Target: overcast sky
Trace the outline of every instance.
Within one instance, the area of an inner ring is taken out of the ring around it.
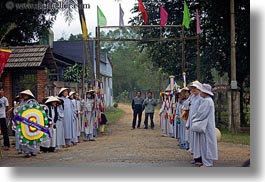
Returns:
[[[97,25],[97,5],[98,5],[104,14],[107,20],[107,25],[110,26],[118,26],[119,24],[119,3],[121,3],[121,6],[124,12],[124,25],[128,25],[129,18],[134,16],[133,15],[130,11],[134,6],[134,4],[138,1],[136,0],[122,0],[118,2],[114,0],[83,0],[84,5],[85,4],[90,4],[90,9],[85,9],[86,22],[87,26],[89,32],[92,32],[92,36],[95,36],[95,28]],[[66,22],[62,14],[63,13],[59,13],[55,22],[52,28],[54,32],[54,39],[57,40],[62,37],[67,38],[68,38],[71,33],[73,34],[77,34],[82,33],[81,28],[79,21],[78,13],[76,12],[73,20],[69,26]]]

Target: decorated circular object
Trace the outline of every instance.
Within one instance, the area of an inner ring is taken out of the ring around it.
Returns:
[[[45,110],[48,109],[43,106],[41,106],[36,102],[33,103],[29,104],[25,104],[24,106],[20,107],[18,111],[18,115],[22,117],[35,124],[37,124],[44,127],[48,127],[48,119]],[[19,134],[20,142],[21,144],[32,145],[40,144],[43,139],[47,137],[47,134],[39,130],[33,126],[30,126],[22,122],[19,122],[17,126]]]

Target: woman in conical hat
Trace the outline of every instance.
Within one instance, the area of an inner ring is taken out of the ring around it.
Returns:
[[[94,133],[93,133],[95,126],[94,128],[95,112],[95,95],[93,90],[90,90],[85,93],[87,93],[84,108],[85,106],[85,116],[84,129],[85,137],[84,135],[84,140],[95,141],[94,137]]]
[[[25,99],[23,100],[35,99],[35,97],[31,91],[27,89],[28,90],[25,90],[19,93],[21,94],[21,96]]]
[[[77,112],[75,108],[76,108],[76,98],[75,100],[74,95],[76,92],[74,91],[70,91],[69,96],[68,98],[70,99],[73,106],[72,108],[74,109],[72,110],[73,116],[73,124],[72,131],[73,137],[71,143],[72,141],[73,145],[76,145],[78,143],[77,130],[77,121],[78,123],[77,116]]]
[[[46,101],[45,103],[48,108],[47,115],[48,113],[49,123],[49,129],[51,134],[51,138],[49,138],[47,137],[42,143],[40,147],[40,150],[44,152],[53,152],[55,151],[56,143],[56,124],[58,119],[58,115],[57,104],[58,102],[59,104],[60,100],[53,96],[50,96]]]
[[[194,160],[190,162],[194,163],[201,164],[201,157],[199,151],[199,144],[198,140],[199,140],[197,133],[191,131],[192,123],[192,117],[197,111],[202,100],[202,98],[200,95],[200,88],[202,84],[198,81],[194,81],[190,84],[188,86],[191,92],[191,95],[188,100],[190,101],[189,104],[189,112],[188,119],[186,123],[186,128],[188,129],[189,133],[189,150],[193,155]]]
[[[67,88],[61,88],[61,90],[59,92],[58,96],[62,98],[64,102],[63,106],[64,110],[63,115],[64,113],[63,121],[62,121],[64,128],[64,134],[66,147],[70,147],[73,137],[72,128],[73,130],[73,121],[74,117],[73,108],[74,110],[73,105],[71,101],[68,97],[68,93],[69,89]]]
[[[203,100],[199,106],[196,113],[195,114],[192,118],[192,125],[191,130],[198,134],[199,138],[198,144],[199,148],[199,153],[201,154],[202,160],[202,164],[207,167],[212,167],[213,165],[213,161],[218,159],[217,139],[216,137],[215,114],[214,103],[211,97],[212,96],[214,95],[211,90],[211,86],[208,84],[203,84],[197,88],[202,92],[200,94],[203,99],[201,100]]]
[[[32,100],[33,101],[37,103],[36,99],[35,101],[35,96],[33,94],[30,90],[25,90],[21,92],[20,91],[21,97],[25,100],[19,104],[21,105],[19,106],[22,106],[28,103],[28,101]],[[37,154],[37,149],[33,148],[35,147],[30,147],[26,145],[21,145],[21,149],[24,153],[24,155],[27,159],[28,158],[32,156],[36,156]]]

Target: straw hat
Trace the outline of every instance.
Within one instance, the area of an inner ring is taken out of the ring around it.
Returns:
[[[25,90],[19,93],[22,94],[28,95],[34,98],[35,100],[35,97],[31,91],[27,89],[28,90]]]
[[[197,81],[193,81],[190,85],[189,83],[188,87],[190,90],[190,87],[194,87],[200,90],[199,88],[203,87],[202,86],[202,85],[199,81],[195,80]]]
[[[60,93],[61,95],[65,90],[69,90],[69,88],[61,88],[58,94],[60,97]]]
[[[53,96],[50,96],[45,103],[46,104],[52,102],[60,102],[60,100]]]
[[[72,95],[77,92],[74,91],[71,91],[69,94],[70,97]]]
[[[205,93],[212,96],[214,95],[212,92],[212,87],[208,84],[202,84],[200,88],[197,89],[201,90],[201,92]]]
[[[22,97],[19,95],[17,95],[14,100],[14,101],[19,102],[19,99]]]
[[[85,92],[88,93],[95,93],[95,90],[91,89],[91,90]]]

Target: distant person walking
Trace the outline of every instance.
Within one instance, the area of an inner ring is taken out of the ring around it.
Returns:
[[[140,128],[142,115],[143,109],[144,109],[143,106],[144,99],[141,97],[141,93],[142,92],[138,91],[137,90],[136,97],[133,98],[132,101],[133,118],[132,126],[132,130],[135,129],[137,116],[138,116],[138,121],[137,128]]]
[[[148,129],[148,116],[150,116],[151,124],[151,129],[154,129],[154,124],[153,120],[154,114],[154,109],[157,104],[155,99],[152,96],[152,92],[150,91],[148,91],[147,96],[147,98],[145,99],[143,104],[145,108],[145,121],[144,119],[145,128],[143,129]]]

